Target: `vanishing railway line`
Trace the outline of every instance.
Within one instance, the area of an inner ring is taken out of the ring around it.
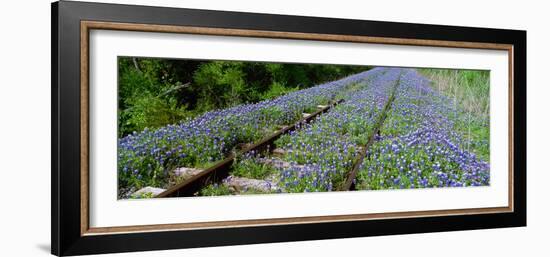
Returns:
[[[279,170],[275,182],[271,177],[270,185],[275,184],[279,192],[301,192],[304,188],[292,186],[287,180],[292,180],[294,176],[304,177],[312,175],[312,184],[319,185],[324,183],[329,185],[326,191],[343,190],[354,190],[355,178],[357,171],[368,151],[369,146],[373,143],[376,134],[380,129],[393,100],[393,95],[399,83],[399,72],[392,72],[378,78],[378,82],[370,84],[358,89],[360,92],[351,92],[350,102],[347,102],[335,109],[327,110],[327,114],[314,123],[310,122],[297,131],[289,130],[289,132],[296,132],[289,136],[289,142],[286,149],[280,149],[275,159],[270,152],[261,154],[261,157],[255,156],[257,162],[272,165],[279,164]],[[335,145],[343,144],[351,147],[356,150],[357,157],[352,165],[341,167],[332,166],[331,170],[342,170],[338,173],[331,172],[324,174],[321,168],[311,163],[311,159],[316,159],[317,155],[326,156],[322,152],[329,148],[328,152],[347,152],[346,148],[337,147],[333,144],[325,144],[324,141],[334,141],[329,138],[335,139],[339,138],[344,140]],[[313,144],[321,144],[324,149],[313,150],[300,148],[303,143],[311,138],[310,134],[318,130],[328,130],[332,130],[332,135],[327,138],[313,139]],[[367,116],[371,116],[366,127],[354,130],[352,125],[357,124],[357,119],[364,115],[361,111],[367,111]],[[348,121],[340,125],[348,132],[338,131],[338,127],[326,128],[327,123],[332,124],[335,119],[340,119],[343,112]],[[333,189],[331,179],[320,180],[319,177],[331,177],[341,175],[346,176],[345,183],[339,182]],[[298,155],[298,160],[293,160],[292,155]],[[350,140],[354,136],[363,140]],[[316,168],[315,174],[307,174]],[[247,178],[236,177],[235,180],[242,180]],[[371,99],[382,99],[380,103]],[[256,154],[262,151],[255,148]],[[301,155],[308,156],[304,160]],[[272,143],[270,149],[275,149]],[[276,142],[275,138],[270,142]],[[353,135],[358,131],[358,135]],[[318,190],[313,188],[311,190]]]
[[[198,194],[201,189],[209,185],[216,184],[222,182],[229,177],[233,166],[236,162],[238,157],[251,152],[263,152],[264,155],[270,155],[276,148],[275,143],[281,136],[289,134],[307,125],[311,125],[320,115],[328,112],[337,105],[345,101],[341,99],[337,101],[332,101],[326,106],[322,106],[315,112],[304,117],[292,125],[284,127],[254,144],[247,144],[244,148],[237,152],[230,153],[227,157],[195,175],[171,187],[155,196],[157,198],[172,197],[193,196]],[[378,134],[386,117],[388,109],[391,108],[391,104],[394,99],[396,89],[399,85],[399,76],[400,72],[393,75],[394,79],[384,83],[384,86],[389,85],[387,90],[382,92],[383,95],[389,95],[384,104],[382,110],[379,111],[372,127],[366,132],[368,135],[366,143],[358,145],[358,154],[349,170],[345,172],[345,179],[343,184],[334,190],[346,191],[351,190],[355,190],[355,178],[359,169],[363,161],[367,157],[369,148],[373,143],[375,139],[375,135]],[[372,86],[368,84],[366,90],[373,90]],[[374,106],[369,107],[374,109]]]
[[[356,190],[356,177],[363,162],[365,158],[368,158],[369,150],[375,140],[375,136],[380,134],[381,127],[386,119],[389,108],[390,109],[395,98],[395,93],[400,83],[400,78],[398,78],[391,92],[391,94],[383,109],[381,114],[375,126],[373,131],[370,135],[368,139],[367,144],[361,147],[361,151],[348,175],[344,184],[341,188],[341,192],[342,191]]]
[[[273,99],[251,104],[246,104],[225,109],[210,111],[190,120],[185,120],[177,124],[168,125],[154,130],[149,129],[123,137],[118,142],[118,195],[119,199],[139,197],[150,197],[166,190],[167,186],[180,183],[172,180],[174,172],[181,167],[185,171],[194,170],[188,174],[196,175],[196,171],[205,172],[204,167],[208,169],[218,165],[224,166],[230,161],[226,160],[235,149],[244,144],[244,151],[248,142],[257,142],[268,135],[272,135],[275,128],[292,124],[304,113],[311,113],[317,111],[316,105],[326,105],[330,99],[340,99],[342,94],[353,89],[357,83],[382,72],[381,68],[368,71],[349,76],[339,80],[326,83],[313,87],[293,92]]]
[[[203,195],[246,194],[249,187],[253,188],[252,193],[330,191],[342,191],[389,188],[482,185],[488,185],[488,164],[460,148],[457,137],[447,139],[446,135],[452,133],[452,123],[447,124],[446,116],[449,109],[446,104],[445,99],[429,88],[426,81],[411,69],[379,68],[354,78],[348,84],[313,92],[317,95],[333,95],[326,105],[316,105],[316,111],[311,108],[298,120],[273,132],[268,133],[261,139],[249,144],[235,144],[232,151],[226,152],[225,157],[204,169],[193,169],[198,171],[164,189],[158,188],[151,197],[159,198]],[[244,159],[270,170],[264,174],[235,173]],[[231,190],[218,194],[202,193],[213,186],[232,186]],[[430,127],[437,122],[443,122],[439,128]],[[268,185],[254,189],[261,182]],[[332,90],[330,94],[322,93],[327,89]],[[461,169],[464,175],[454,172]]]

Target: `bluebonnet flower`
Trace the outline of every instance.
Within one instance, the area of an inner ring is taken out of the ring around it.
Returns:
[[[474,153],[466,151],[462,144],[465,140],[460,134],[456,132],[455,119],[457,111],[452,101],[431,88],[428,80],[412,69],[404,69],[395,95],[395,99],[381,130],[381,136],[377,138],[369,152],[371,156],[365,162],[365,167],[373,166],[382,168],[384,163],[390,164],[388,173],[371,174],[368,169],[362,169],[359,174],[361,189],[379,189],[390,188],[394,185],[373,183],[369,181],[386,181],[385,177],[389,173],[394,174],[402,174],[407,176],[410,180],[400,181],[410,188],[449,186],[471,186],[488,185],[490,177],[488,163],[478,158]],[[409,170],[403,168],[408,166]]]

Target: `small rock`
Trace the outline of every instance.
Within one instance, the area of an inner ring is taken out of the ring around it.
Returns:
[[[165,191],[166,189],[147,186],[147,187],[142,188],[139,190],[130,195],[132,196],[130,197],[137,198],[148,198],[156,196]]]
[[[263,192],[268,192],[279,189],[278,187],[270,181],[264,180],[251,179],[242,177],[235,177],[231,176],[224,180],[224,184],[238,192],[247,191],[251,189]]]
[[[290,167],[290,163],[279,159],[273,158],[271,159],[260,159],[260,162],[271,165],[275,168],[283,169],[286,168]]]
[[[302,113],[303,118],[306,118],[310,116],[312,114],[306,113]]]
[[[275,156],[283,156],[287,153],[286,152],[285,150],[280,148],[277,148],[273,150],[272,154]]]
[[[202,169],[191,168],[183,167],[179,167],[181,168],[176,168],[174,171],[174,175],[181,178],[186,179],[196,175],[203,171]]]
[[[237,148],[241,150],[242,150],[246,149],[252,146],[252,144],[248,143],[241,143],[237,145]]]

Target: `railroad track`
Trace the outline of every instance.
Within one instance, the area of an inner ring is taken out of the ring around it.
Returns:
[[[219,182],[228,177],[232,166],[236,158],[236,153],[230,153],[226,158],[217,162],[212,166],[189,178],[180,183],[173,186],[155,196],[155,198],[177,197],[188,196],[193,196],[202,188],[210,184]],[[267,149],[274,150],[275,146],[274,142],[283,135],[295,130],[301,124],[310,122],[317,118],[321,114],[326,112],[335,106],[343,102],[345,100],[341,99],[336,101],[331,101],[327,106],[320,108],[313,113],[301,119],[292,125],[290,126],[284,127],[271,135],[252,145],[246,145],[243,149],[239,151],[239,154],[245,154],[252,151],[259,152],[264,151]]]
[[[300,124],[308,123],[316,119],[319,115],[328,111],[336,105],[342,103],[343,99],[331,102],[327,105],[304,117],[290,126],[284,127],[276,132],[254,144],[246,144],[238,153],[232,152],[224,159],[217,162],[208,168],[188,178],[182,182],[171,187],[155,196],[155,198],[194,196],[203,188],[214,183],[218,183],[222,181],[230,175],[232,165],[235,163],[237,157],[252,151],[257,153],[267,151],[272,152],[275,148],[275,141],[283,135],[287,134],[297,129]],[[369,149],[374,142],[376,135],[379,135],[381,128],[387,116],[388,109],[390,109],[395,98],[395,93],[400,81],[398,77],[388,99],[384,106],[371,134],[370,134],[366,144],[362,146],[359,154],[355,160],[351,169],[347,174],[344,184],[336,190],[343,191],[355,190],[356,178],[358,172],[365,158],[369,158]]]
[[[375,126],[372,133],[371,133],[367,142],[361,149],[360,153],[357,157],[345,181],[345,182],[339,190],[342,191],[352,191],[356,190],[355,186],[357,181],[355,179],[360,168],[365,158],[368,158],[369,149],[374,142],[375,136],[380,134],[380,130],[387,116],[387,112],[390,108],[395,98],[395,93],[400,82],[400,78],[398,78],[391,92],[390,96],[387,101]]]

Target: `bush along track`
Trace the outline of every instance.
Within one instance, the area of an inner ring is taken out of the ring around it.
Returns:
[[[376,141],[369,150],[369,156],[363,163],[357,178],[357,189],[364,190],[410,188],[445,187],[480,186],[489,185],[489,164],[471,152],[465,150],[463,134],[456,132],[457,111],[450,100],[429,87],[429,81],[411,69],[406,69],[402,76],[391,108],[381,130],[381,135],[376,137]]]
[[[280,128],[290,125],[303,118],[304,113],[310,113],[316,110],[319,105],[327,105],[335,99],[340,99],[356,89],[365,79],[381,72],[378,68],[347,77],[343,79],[323,84],[310,88],[290,93],[272,100],[268,100],[253,104],[242,105],[226,109],[208,112],[194,119],[153,130],[146,129],[139,133],[134,133],[118,140],[118,172],[119,198],[129,198],[133,192],[145,187],[167,188],[173,180],[177,180],[178,175],[177,171],[183,167],[188,170],[190,168],[203,169],[211,166],[222,160],[235,151],[238,146],[252,144],[265,137],[270,135]],[[146,193],[145,197],[152,196]]]

